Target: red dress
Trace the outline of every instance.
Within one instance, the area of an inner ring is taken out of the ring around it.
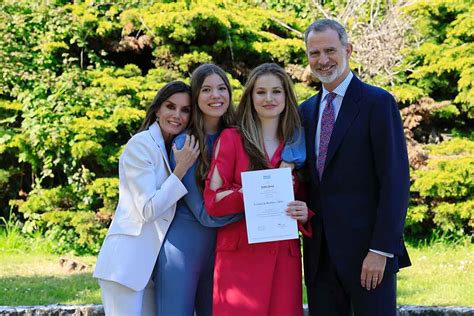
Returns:
[[[296,316],[303,315],[302,304],[302,274],[300,244],[298,239],[254,244],[248,244],[245,219],[238,222],[219,228],[217,233],[216,256],[214,274],[213,303],[213,316],[265,316]],[[244,212],[243,195],[238,191],[241,187],[241,172],[248,170],[249,160],[244,148],[240,132],[234,128],[224,130],[220,137],[219,153],[212,161],[204,193],[205,205],[209,215],[219,216]],[[216,167],[223,182],[223,186],[215,192],[209,188],[209,180]],[[271,167],[277,168],[281,161],[281,153],[285,144],[280,144],[270,162]],[[235,191],[218,202],[215,202],[216,193],[228,190]],[[307,235],[311,235],[311,229],[305,229],[299,224],[300,231]]]

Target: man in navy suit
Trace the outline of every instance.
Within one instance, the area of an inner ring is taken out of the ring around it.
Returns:
[[[384,90],[361,82],[350,70],[348,61],[353,50],[343,27],[336,21],[325,19],[314,22],[306,31],[305,40],[307,55],[312,72],[322,83],[322,89],[318,94],[306,100],[300,107],[305,132],[307,148],[307,171],[310,178],[308,188],[308,206],[317,213],[313,218],[313,238],[304,239],[305,280],[307,288],[309,311],[312,316],[350,315],[361,316],[381,315],[385,316],[396,315],[396,273],[400,267],[410,265],[403,239],[403,232],[409,193],[409,167],[406,145],[399,111],[393,96]]]

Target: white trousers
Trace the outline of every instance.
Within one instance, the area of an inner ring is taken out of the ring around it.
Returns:
[[[152,316],[156,315],[155,309],[154,292],[154,283],[150,280],[145,288],[140,291],[135,291],[125,286],[115,282],[101,279],[98,280],[101,290],[102,301],[105,313],[106,316]]]

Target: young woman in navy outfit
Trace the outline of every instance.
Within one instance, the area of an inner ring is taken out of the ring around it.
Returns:
[[[235,125],[231,86],[225,72],[219,67],[213,64],[203,64],[193,72],[191,82],[191,99],[193,115],[189,133],[195,136],[200,147],[200,154],[198,159],[183,178],[183,182],[189,193],[177,203],[176,215],[168,231],[155,268],[155,293],[157,309],[157,315],[162,316],[208,316],[212,315],[212,303],[214,260],[217,228],[243,219],[243,214],[238,214],[219,217],[209,216],[204,207],[202,194],[209,167],[215,141],[223,129]],[[300,165],[305,161],[305,146],[303,142],[286,146],[284,156],[284,160]],[[183,145],[187,134],[183,133],[175,138],[174,143],[179,149]],[[172,154],[170,161],[174,165],[175,158]]]

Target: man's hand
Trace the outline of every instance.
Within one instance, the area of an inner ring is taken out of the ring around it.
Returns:
[[[383,276],[386,264],[386,257],[369,251],[363,262],[362,266],[361,277],[361,286],[369,290],[374,289],[381,283]]]

